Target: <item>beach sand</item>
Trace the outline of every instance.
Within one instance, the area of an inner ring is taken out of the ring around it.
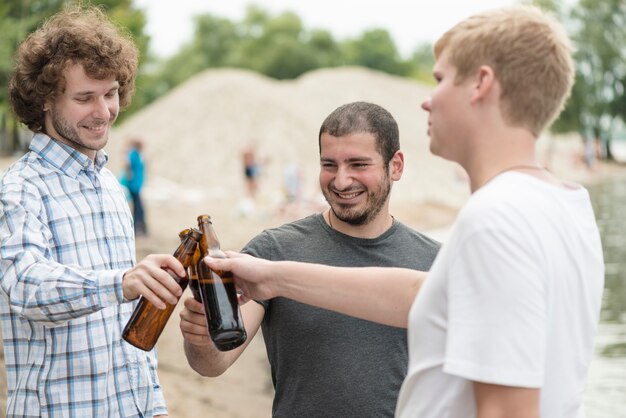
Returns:
[[[326,208],[317,186],[318,158],[317,132],[324,117],[340,104],[358,100],[372,101],[389,109],[399,123],[406,165],[402,180],[393,186],[390,212],[405,224],[441,239],[469,193],[463,171],[456,165],[429,155],[426,114],[418,108],[430,91],[430,87],[411,81],[359,68],[341,68],[312,72],[296,80],[279,82],[242,70],[214,70],[198,75],[123,123],[113,132],[107,150],[111,157],[109,167],[117,174],[121,169],[125,138],[139,134],[144,138],[148,163],[148,179],[144,193],[149,234],[137,240],[137,259],[151,253],[172,253],[178,243],[178,231],[195,224],[197,216],[204,213],[211,215],[223,249],[239,250],[255,235],[263,230]],[[257,335],[242,357],[223,375],[217,378],[202,378],[189,367],[184,356],[178,314],[183,303],[179,303],[157,345],[159,357],[159,374],[171,417],[252,418],[270,416],[273,391],[262,336]],[[539,141],[541,161],[557,174],[569,180],[587,183],[624,170],[617,166],[603,163],[588,171],[581,163],[582,145],[577,137],[557,138],[547,136]],[[239,151],[251,141],[256,144],[258,154],[264,160],[259,193],[254,201],[246,197]],[[303,200],[297,205],[284,205],[283,168],[292,163],[298,164],[303,176]],[[3,352],[0,347],[0,418],[4,414],[6,398]],[[15,157],[0,160],[0,169],[4,169]]]

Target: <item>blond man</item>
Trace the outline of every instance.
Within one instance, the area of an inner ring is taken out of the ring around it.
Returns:
[[[315,265],[278,263],[238,256],[222,261],[207,259],[210,266],[233,271],[246,296],[257,298],[283,296],[363,318],[409,328],[409,369],[398,400],[396,417],[442,418],[533,417],[566,418],[584,416],[582,397],[601,305],[604,271],[600,237],[587,191],[582,186],[561,181],[538,164],[535,149],[536,139],[559,113],[572,87],[573,67],[567,38],[558,23],[535,8],[517,7],[484,13],[470,18],[453,27],[436,43],[434,76],[439,84],[422,106],[428,113],[432,153],[460,164],[469,174],[472,195],[458,217],[428,276],[402,269],[338,269]]]

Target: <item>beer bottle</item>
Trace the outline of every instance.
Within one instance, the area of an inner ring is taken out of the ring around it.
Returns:
[[[246,339],[246,332],[241,317],[235,286],[230,272],[211,270],[203,261],[204,257],[208,255],[215,258],[224,258],[225,254],[221,251],[219,242],[209,215],[199,215],[198,220],[198,225],[202,235],[199,244],[201,257],[196,266],[200,294],[205,312],[209,334],[216,348],[221,351],[231,350],[242,344]]]
[[[125,340],[136,347],[146,351],[151,350],[156,343],[175,307],[175,305],[166,302],[166,308],[162,310],[158,308],[145,298],[142,295],[137,305],[123,331],[122,336]],[[178,234],[182,241],[173,254],[182,264],[185,269],[193,262],[193,256],[200,238],[200,232],[194,229],[185,229]],[[188,277],[177,277],[172,271],[168,271],[184,291],[188,284]]]
[[[200,246],[198,245],[195,251],[192,262],[188,267],[189,283],[189,287],[192,293],[195,300],[202,302],[199,289],[197,269],[196,268],[197,263],[200,261],[201,257]],[[198,236],[201,237],[202,233],[198,231]]]

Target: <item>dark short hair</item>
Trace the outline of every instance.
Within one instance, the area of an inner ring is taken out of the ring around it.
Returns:
[[[101,9],[94,7],[69,6],[51,18],[22,42],[16,53],[16,66],[9,83],[9,98],[13,109],[19,120],[35,132],[43,132],[45,116],[43,107],[46,102],[55,100],[64,91],[65,85],[63,72],[69,64],[81,64],[89,77],[101,80],[113,76],[119,84],[119,100],[122,108],[129,105],[134,91],[138,60],[138,52],[130,35],[113,25]]]
[[[370,133],[375,137],[376,143],[376,148],[383,158],[384,166],[388,167],[390,161],[396,152],[400,149],[398,125],[392,115],[385,109],[375,104],[361,101],[341,105],[336,109],[325,119],[320,128],[318,140],[320,152],[321,154],[321,138],[322,134],[327,133],[335,137],[339,137],[355,133]]]

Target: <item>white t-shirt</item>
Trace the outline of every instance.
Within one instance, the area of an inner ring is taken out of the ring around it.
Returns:
[[[599,233],[587,191],[583,188],[564,189],[519,172],[507,172],[498,176],[472,195],[460,213],[448,241],[441,250],[409,313],[409,370],[399,396],[396,416],[403,418],[471,418],[476,416],[472,381],[518,387],[540,388],[541,417],[556,418],[584,417],[582,397],[600,311],[604,277],[603,257]]]

